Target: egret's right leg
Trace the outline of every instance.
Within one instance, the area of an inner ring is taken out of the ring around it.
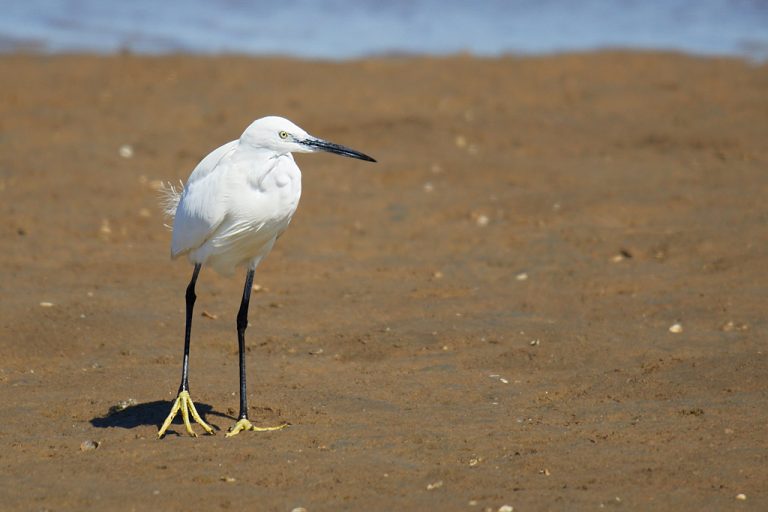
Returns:
[[[189,356],[190,348],[191,326],[193,314],[193,309],[196,298],[195,289],[195,285],[202,265],[196,263],[191,280],[186,291],[186,316],[185,339],[181,384],[179,389],[178,396],[168,416],[161,427],[158,433],[158,437],[162,438],[175,416],[180,411],[187,431],[189,435],[196,437],[196,433],[192,429],[189,418],[190,414],[196,423],[200,424],[207,433],[212,434],[214,433],[213,429],[200,417],[191,399],[189,392]]]
[[[248,311],[254,276],[254,271],[251,267],[247,272],[243,295],[239,311],[237,317],[237,331],[238,337],[239,359],[240,393],[240,410],[236,424],[230,430],[225,437],[231,437],[237,435],[239,432],[248,430],[253,431],[271,431],[280,430],[288,426],[288,424],[283,424],[273,427],[258,427],[252,424],[248,418],[247,392],[246,379],[245,356],[246,352],[244,335],[248,325]]]

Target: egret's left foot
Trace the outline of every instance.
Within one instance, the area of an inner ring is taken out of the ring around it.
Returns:
[[[278,426],[272,427],[259,427],[255,426],[246,418],[242,418],[236,422],[236,423],[224,437],[231,437],[237,435],[239,432],[248,430],[260,432],[265,431],[273,431],[282,430],[288,426],[287,422]]]

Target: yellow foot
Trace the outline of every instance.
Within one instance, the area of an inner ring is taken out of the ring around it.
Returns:
[[[272,427],[258,427],[253,425],[246,417],[237,421],[236,423],[224,437],[231,437],[237,435],[240,431],[250,430],[259,432],[264,431],[275,431],[280,430],[288,426],[287,422],[278,426]]]
[[[178,396],[168,416],[161,427],[158,433],[158,438],[162,438],[176,415],[180,410],[188,434],[193,437],[197,437],[197,435],[192,429],[189,418],[190,413],[196,423],[200,424],[208,434],[214,434],[213,429],[206,423],[203,420],[198,413],[192,401],[188,391],[181,391]]]

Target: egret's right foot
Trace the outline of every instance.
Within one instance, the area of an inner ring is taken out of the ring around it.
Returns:
[[[158,438],[162,438],[176,415],[180,411],[188,434],[193,437],[197,437],[197,435],[193,430],[189,418],[190,413],[196,423],[200,424],[208,434],[214,434],[213,429],[201,418],[196,409],[188,391],[180,391],[178,396],[168,416],[161,427],[158,433]]]
[[[255,431],[260,432],[281,430],[289,426],[288,422],[280,425],[272,427],[259,427],[255,426],[246,418],[240,418],[236,423],[225,436],[226,438],[232,437],[236,435],[242,431]]]

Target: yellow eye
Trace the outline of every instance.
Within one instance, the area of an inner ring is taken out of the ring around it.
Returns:
[[[279,137],[282,139],[287,139],[288,137],[288,133],[285,131],[280,131],[279,133]]]

